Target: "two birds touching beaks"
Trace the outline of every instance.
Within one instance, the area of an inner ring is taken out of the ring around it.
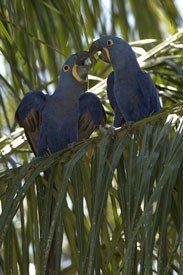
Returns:
[[[52,95],[46,95],[39,90],[34,90],[29,92],[25,95],[17,109],[15,117],[20,126],[24,128],[26,136],[31,147],[36,156],[42,156],[49,152],[55,153],[68,147],[68,145],[88,138],[100,125],[104,126],[106,122],[106,117],[104,109],[100,100],[95,94],[88,92],[84,93],[86,87],[87,77],[89,70],[89,66],[85,64],[85,60],[92,57],[96,52],[101,51],[100,57],[103,61],[112,64],[113,70],[109,75],[107,81],[107,93],[110,104],[113,109],[114,115],[113,125],[118,128],[125,122],[132,121],[134,122],[150,116],[161,109],[158,93],[152,80],[148,74],[140,69],[135,55],[128,43],[120,38],[112,36],[104,36],[93,42],[88,52],[82,51],[72,55],[68,58],[62,67],[58,85],[55,91]]]

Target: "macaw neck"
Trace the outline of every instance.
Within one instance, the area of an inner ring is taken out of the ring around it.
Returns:
[[[126,73],[124,74],[129,73],[134,73],[139,71],[140,69],[139,65],[136,59],[137,58],[131,58],[128,56],[126,56],[122,59],[117,59],[113,61],[112,60],[112,64],[114,71],[120,71]]]
[[[71,100],[78,100],[79,96],[84,92],[85,85],[78,83],[77,80],[74,84],[72,81],[69,83],[64,83],[64,82],[59,80],[58,86],[57,87],[53,95],[51,95],[55,97],[53,98],[69,98]]]
[[[138,73],[140,69],[139,67],[139,70],[129,70],[128,65],[126,68],[122,69],[114,70],[114,79],[119,80],[122,84],[122,82],[125,83],[130,83],[130,85],[136,85],[135,83],[138,78]]]
[[[111,51],[110,57],[111,57],[112,64],[114,71],[128,71],[128,73],[132,72],[131,73],[139,71],[140,68],[135,55],[131,47],[126,43],[122,48],[121,45],[117,48],[116,47],[116,51]]]

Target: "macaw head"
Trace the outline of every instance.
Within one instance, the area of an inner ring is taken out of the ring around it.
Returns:
[[[89,52],[85,51],[80,51],[82,52],[79,52],[70,56],[65,62],[62,67],[60,76],[60,80],[63,84],[63,82],[71,84],[72,81],[75,82],[75,79],[78,83],[82,84],[86,83],[89,70],[89,66],[84,64],[85,60],[89,57]]]
[[[89,50],[90,56],[93,56],[96,52],[101,51],[99,58],[103,60],[104,62],[111,63],[114,69],[118,70],[119,69],[126,68],[130,64],[133,66],[138,66],[135,55],[132,49],[128,43],[122,39],[118,37],[112,36],[104,36],[94,41]]]

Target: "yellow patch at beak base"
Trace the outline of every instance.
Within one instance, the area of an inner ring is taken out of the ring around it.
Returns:
[[[103,49],[105,52],[108,60],[111,64],[111,61],[109,51],[105,46]]]
[[[75,64],[74,65],[72,69],[72,74],[77,81],[82,83],[87,82],[85,80],[80,77],[77,71],[77,66],[79,65]]]

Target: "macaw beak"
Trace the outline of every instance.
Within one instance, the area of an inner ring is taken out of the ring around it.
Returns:
[[[94,41],[89,50],[89,54],[91,58],[96,52],[101,51],[101,55],[100,53],[99,58],[105,62],[110,63],[111,63],[109,52],[107,48],[102,46],[100,42],[100,39],[99,39],[95,41]]]
[[[103,47],[100,42],[100,39],[98,39],[94,41],[91,46],[89,50],[89,53],[90,57],[94,55],[96,52],[101,51],[102,51]]]
[[[89,72],[90,67],[87,65],[78,65],[76,68],[77,72],[79,76],[83,81],[87,81],[87,77]]]
[[[82,82],[86,82],[87,81],[87,77],[89,70],[89,65],[86,65],[84,64],[85,60],[89,58],[89,52],[87,51],[81,51],[77,53],[76,52],[75,63],[75,64],[72,71],[74,76],[78,81],[82,83]]]
[[[85,60],[89,58],[90,56],[88,51],[81,51],[76,53],[75,63],[78,65],[84,65]]]

